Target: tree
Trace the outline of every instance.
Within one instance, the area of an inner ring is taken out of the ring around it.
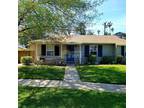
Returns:
[[[86,35],[86,27],[84,22],[80,22],[78,26],[77,28],[76,26],[76,32],[81,35]]]
[[[104,22],[103,26],[104,24],[104,35],[111,35],[111,31],[114,31],[114,28],[111,28],[113,24],[112,24],[111,20],[110,22],[105,21],[107,22]],[[108,32],[107,30],[108,27]]]
[[[111,21],[107,23],[107,25],[109,28],[109,35],[111,35],[111,30],[112,22]]]
[[[102,14],[97,12],[97,7],[102,4],[104,0],[97,0],[93,1],[89,0],[19,0],[18,3],[18,32],[19,38],[22,36],[29,36],[34,35],[34,39],[43,38],[45,35],[45,33],[52,33],[57,34],[61,33],[66,34],[72,30],[70,29],[78,26],[79,22],[87,22],[91,20],[96,16],[98,16]]]
[[[88,35],[94,35],[94,34],[90,29],[87,34]]]
[[[98,36],[100,34],[100,30],[97,30]]]
[[[111,32],[113,33],[114,32],[114,28],[111,28]]]
[[[108,35],[107,34],[106,28],[109,26],[107,26],[107,22],[104,22],[103,26],[104,24],[104,35]]]

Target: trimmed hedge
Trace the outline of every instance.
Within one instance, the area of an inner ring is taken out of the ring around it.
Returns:
[[[91,64],[95,64],[96,62],[96,55],[90,54],[92,55],[89,55],[88,59],[88,63]]]
[[[115,62],[115,58],[111,56],[105,56],[103,57],[102,58],[100,64],[114,64]]]
[[[21,63],[25,65],[30,65],[32,62],[32,56],[24,56],[22,57],[21,58]]]
[[[116,59],[116,63],[119,64],[126,64],[126,58],[122,56],[117,56]]]

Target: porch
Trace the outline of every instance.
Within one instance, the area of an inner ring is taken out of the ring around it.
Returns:
[[[112,44],[36,44],[36,54],[37,60],[42,60],[47,64],[81,64],[86,63],[87,59],[90,53],[91,54],[96,54],[96,63],[99,63],[102,57],[105,56],[111,56],[115,57],[117,54],[117,49],[116,45]]]

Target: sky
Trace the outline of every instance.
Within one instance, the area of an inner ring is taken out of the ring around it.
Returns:
[[[126,32],[126,0],[106,0],[99,8],[98,6],[98,11],[103,13],[103,15],[99,17],[99,21],[97,18],[94,19],[92,23],[95,25],[92,26],[90,26],[86,29],[93,31],[96,35],[97,33],[98,28],[101,32],[100,34],[102,35],[103,33],[103,26],[102,24],[106,21],[111,21],[113,23],[114,33],[119,32]]]

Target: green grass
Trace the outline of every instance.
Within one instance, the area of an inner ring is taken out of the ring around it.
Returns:
[[[103,83],[118,84],[126,84],[126,66],[124,65],[84,65],[82,66],[77,66],[77,69],[79,73],[80,77],[81,80],[84,81],[88,82]]]
[[[18,67],[18,78],[31,79],[42,79],[57,80],[61,80],[65,77],[64,76],[65,67],[59,66],[48,66],[44,65],[42,66],[22,66]]]
[[[42,88],[24,87],[19,87],[18,104],[19,108],[126,108],[126,95],[122,93],[110,93],[106,92],[90,91],[79,90],[69,89],[51,88]]]

